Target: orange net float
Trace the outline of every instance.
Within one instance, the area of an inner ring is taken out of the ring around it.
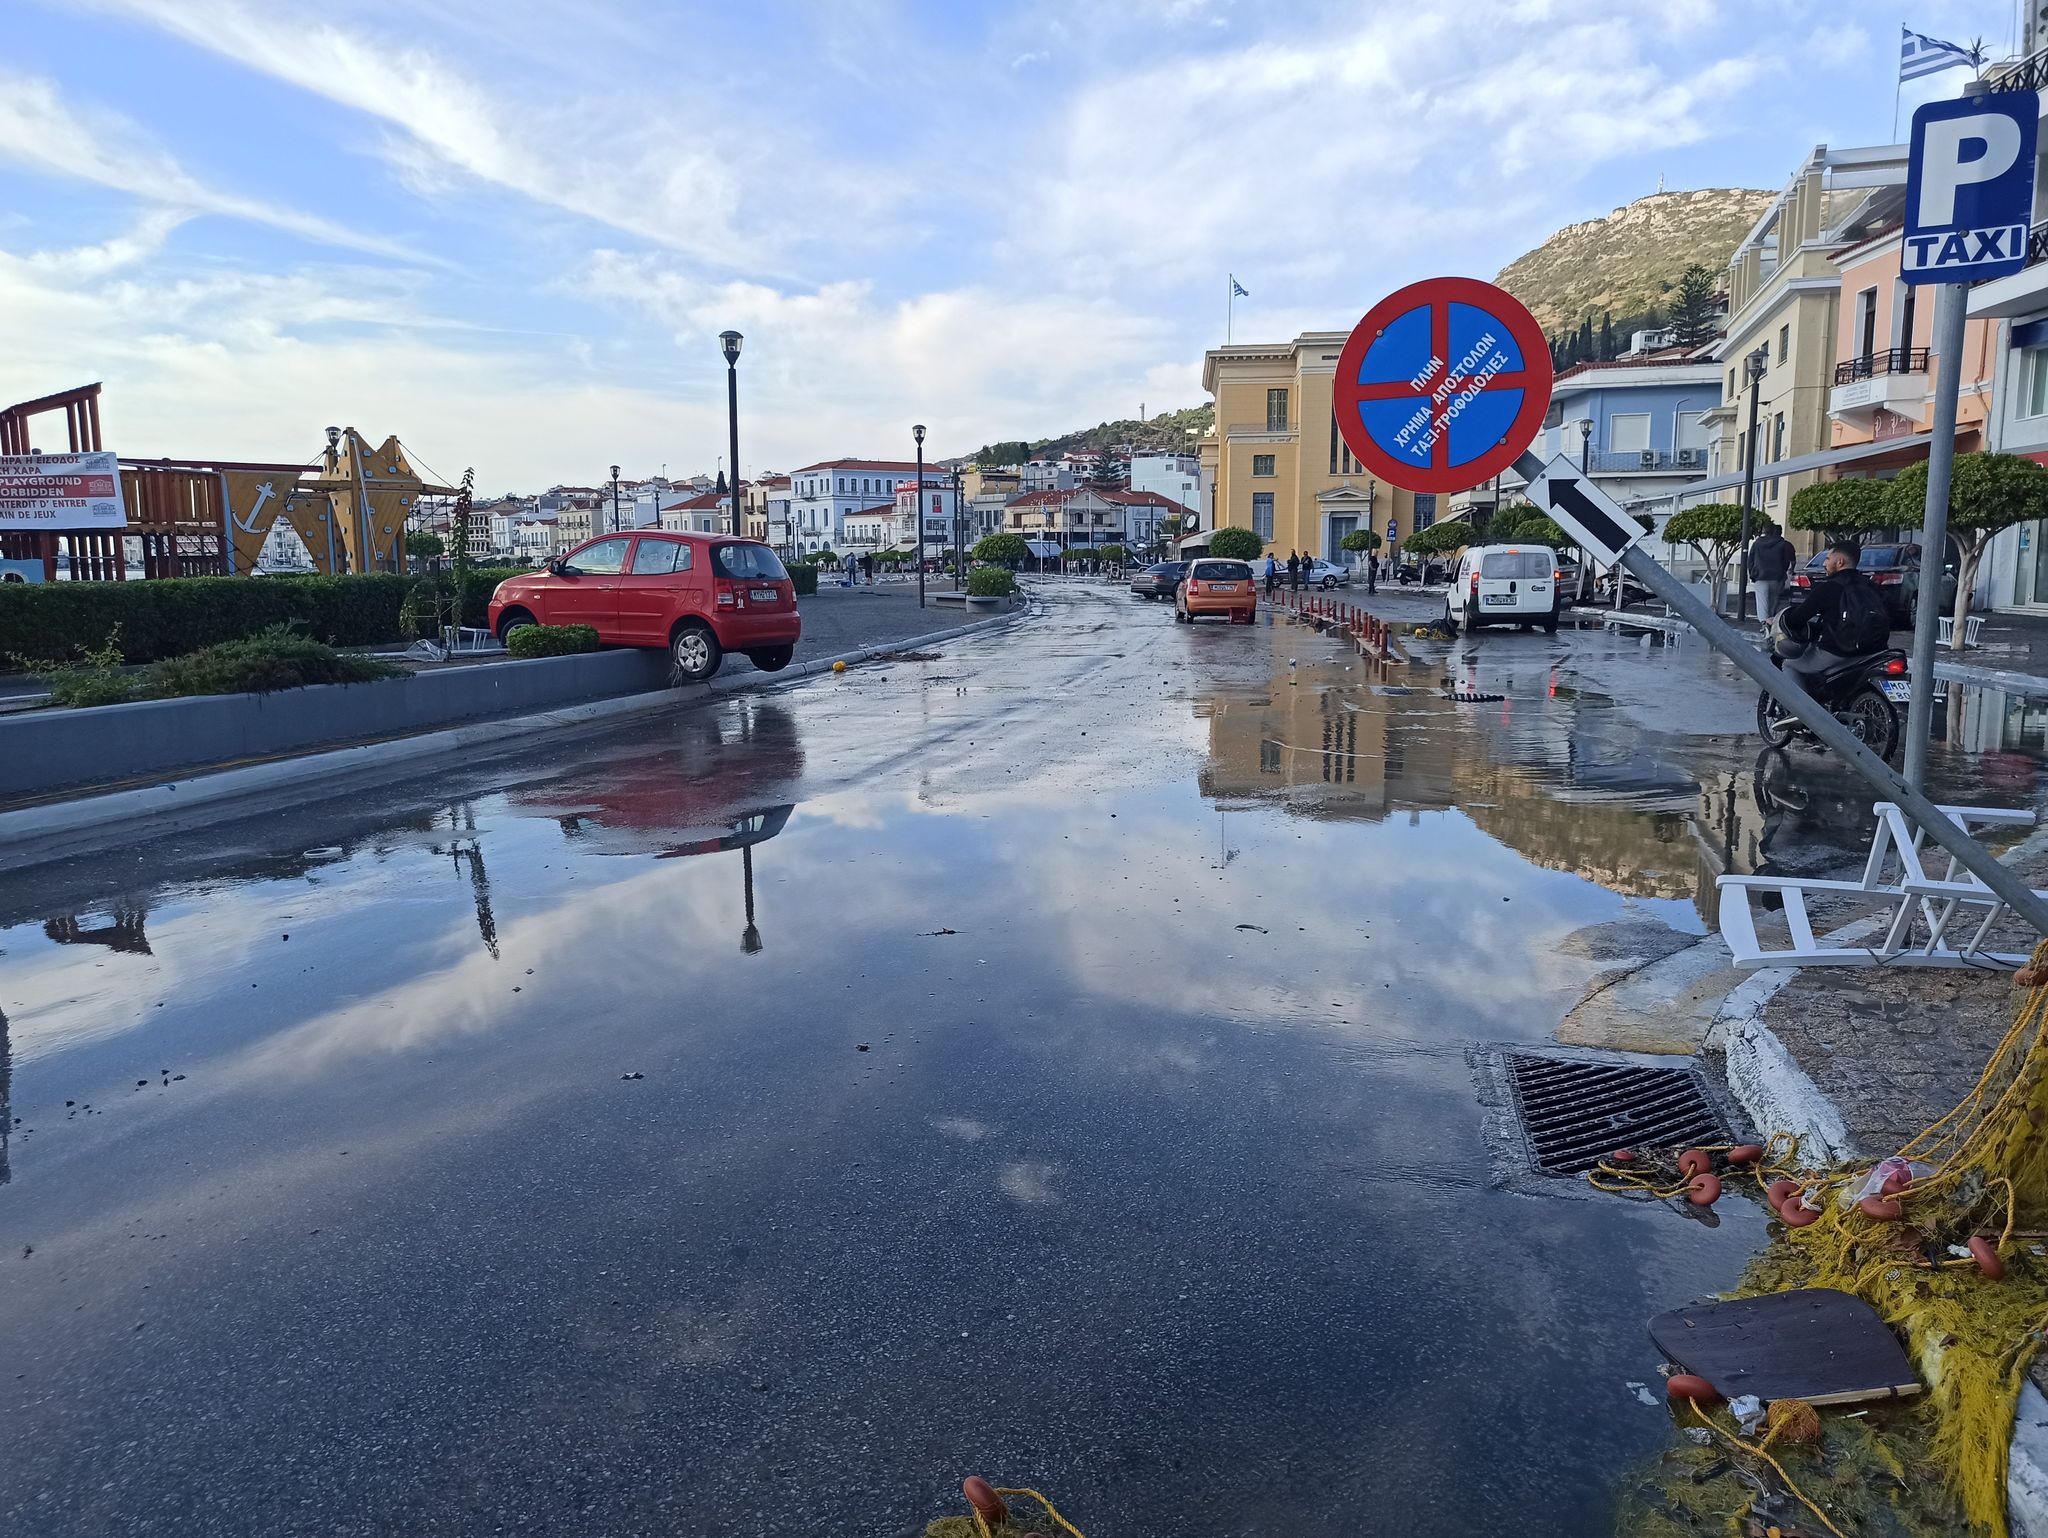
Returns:
[[[1860,1211],[1867,1217],[1880,1221],[1896,1221],[1903,1215],[1903,1206],[1899,1201],[1877,1194],[1862,1197],[1858,1204]]]
[[[1993,1281],[2002,1280],[2005,1275],[2005,1267],[1993,1244],[1983,1236],[1972,1236],[1965,1245],[1984,1276]]]
[[[1678,1159],[1678,1168],[1680,1173],[1687,1176],[1697,1176],[1710,1172],[1712,1167],[1711,1155],[1702,1149],[1692,1148],[1683,1152]]]
[[[1710,1172],[1701,1172],[1694,1175],[1688,1184],[1685,1195],[1688,1202],[1697,1206],[1712,1206],[1723,1193],[1719,1177]]]
[[[1002,1498],[986,1480],[978,1476],[970,1476],[963,1480],[962,1489],[964,1496],[980,1517],[992,1527],[1006,1525],[1009,1519],[1009,1510]]]
[[[1707,1379],[1696,1375],[1680,1373],[1672,1375],[1666,1382],[1667,1398],[1674,1402],[1692,1402],[1698,1404],[1718,1403],[1722,1396]]]
[[[1732,1167],[1748,1167],[1760,1163],[1766,1153],[1762,1145],[1750,1144],[1740,1144],[1728,1148],[1725,1156],[1727,1164]]]
[[[1775,1209],[1780,1207],[1786,1199],[1800,1194],[1801,1188],[1797,1182],[1787,1178],[1781,1177],[1772,1181],[1766,1189],[1766,1197],[1770,1205]]]

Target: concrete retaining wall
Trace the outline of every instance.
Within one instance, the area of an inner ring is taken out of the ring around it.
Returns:
[[[431,670],[403,678],[360,684],[315,686],[270,693],[195,697],[75,710],[53,708],[0,718],[0,795],[26,795],[299,751],[308,747],[405,734],[503,713],[525,712],[666,687],[669,675],[668,657],[659,650],[614,650],[578,656],[512,661]]]

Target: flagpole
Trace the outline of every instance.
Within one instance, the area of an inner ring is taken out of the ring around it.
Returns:
[[[1227,300],[1226,345],[1231,345],[1234,328],[1234,301],[1236,286],[1233,274],[1227,274]]]

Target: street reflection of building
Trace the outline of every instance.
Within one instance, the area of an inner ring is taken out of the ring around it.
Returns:
[[[1278,801],[1296,815],[1315,819],[1379,821],[1400,812],[1460,811],[1482,830],[1536,865],[1569,872],[1626,896],[1684,897],[1694,894],[1696,861],[1689,822],[1693,783],[1638,756],[1604,763],[1593,741],[1575,741],[1568,718],[1553,731],[1545,719],[1516,720],[1513,705],[1461,706],[1421,681],[1406,686],[1381,682],[1340,689],[1307,688],[1282,677],[1263,693],[1198,700],[1195,711],[1209,722],[1209,757],[1198,778],[1202,793],[1216,799],[1251,798]]]
[[[106,923],[93,923],[90,916],[75,914],[51,917],[43,922],[46,938],[57,944],[100,944],[120,953],[151,954],[145,928],[147,910],[125,907],[113,909]]]
[[[10,1143],[13,1127],[13,1118],[11,1110],[11,1074],[12,1070],[10,1028],[4,1009],[0,1009],[0,1186],[11,1181],[11,1164]]]

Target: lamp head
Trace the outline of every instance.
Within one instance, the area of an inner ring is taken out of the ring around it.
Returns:
[[[738,331],[729,329],[720,333],[721,350],[729,366],[735,364],[740,355],[743,336]]]
[[[1753,382],[1761,378],[1767,366],[1767,356],[1764,349],[1759,349],[1747,355],[1746,362],[1747,377]]]
[[[611,480],[615,481],[619,478],[620,470],[620,465],[614,464],[609,467]]]
[[[342,430],[337,426],[330,426],[325,429],[329,450],[337,449]]]
[[[921,446],[925,440],[926,428],[924,424],[914,424],[913,429],[913,435],[917,444]]]

